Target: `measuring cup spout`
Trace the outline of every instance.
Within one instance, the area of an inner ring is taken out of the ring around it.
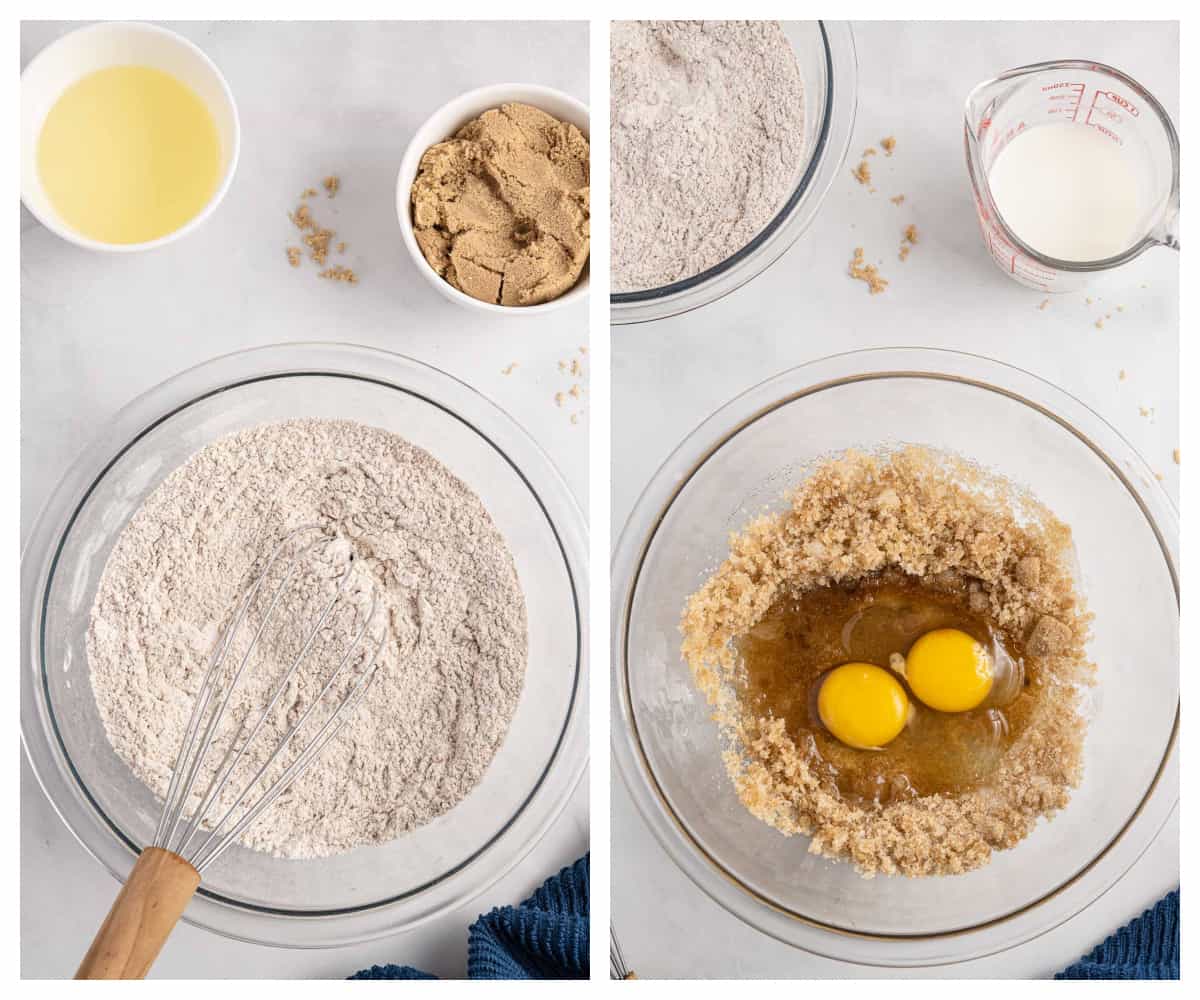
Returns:
[[[1178,213],[1177,207],[1172,216],[1166,220],[1149,235],[1160,245],[1176,251],[1180,251],[1180,241],[1178,229],[1179,218]]]

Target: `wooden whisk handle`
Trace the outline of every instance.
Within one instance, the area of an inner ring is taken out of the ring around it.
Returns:
[[[199,885],[201,875],[182,857],[161,848],[151,847],[143,850],[77,971],[75,979],[139,979],[144,978]]]

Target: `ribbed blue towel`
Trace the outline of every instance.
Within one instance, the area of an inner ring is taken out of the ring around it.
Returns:
[[[1079,961],[1054,977],[1061,980],[1155,980],[1162,979],[1178,980],[1180,976],[1180,890],[1168,894],[1153,907],[1120,929]]]
[[[547,880],[533,895],[518,906],[496,908],[478,918],[469,930],[468,951],[468,979],[587,979],[589,972],[589,896],[590,854],[585,856]],[[349,979],[430,979],[435,977],[410,967],[389,964],[358,972]]]

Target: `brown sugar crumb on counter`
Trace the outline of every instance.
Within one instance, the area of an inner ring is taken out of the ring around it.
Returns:
[[[1175,448],[1172,453],[1173,463],[1180,466],[1180,448]]]
[[[587,377],[581,359],[588,354],[588,347],[580,345],[577,354],[565,359],[557,360],[557,371],[572,380],[566,388],[553,394],[556,407],[569,409],[569,405],[582,401],[587,390],[581,381]],[[572,410],[569,414],[570,422],[575,425],[586,410]]]
[[[1104,329],[1104,320],[1101,318],[1096,319],[1094,324],[1095,328],[1100,329]]]
[[[906,197],[904,194],[894,196],[889,199],[894,205],[899,206],[905,203]]]
[[[309,248],[311,260],[320,266],[325,265],[329,249],[330,242],[335,233],[331,230],[316,228],[315,223],[312,230],[304,239],[304,243]]]
[[[295,227],[301,230],[305,230],[314,225],[314,223],[309,208],[306,204],[302,204],[293,212],[289,216]]]
[[[891,135],[880,140],[880,145],[884,150],[886,156],[891,156],[896,148],[896,139]]]
[[[320,272],[318,276],[325,279],[352,284],[358,284],[358,277],[352,269],[346,268],[340,265],[336,265]]]
[[[336,231],[321,226],[316,220],[306,199],[319,193],[315,188],[309,187],[302,193],[300,202],[294,211],[289,212],[289,218],[294,226],[304,234],[301,238],[310,260],[321,269],[317,274],[319,278],[356,285],[359,279],[354,269],[340,265],[327,267],[328,257],[335,248],[338,254],[345,254],[348,245],[345,241],[335,243]],[[304,251],[295,247],[287,247],[288,263],[293,267],[300,267]],[[329,175],[322,183],[331,198],[340,188],[340,181],[336,175]]]
[[[871,181],[871,173],[869,165],[864,159],[858,166],[851,171],[854,178],[862,185],[869,185]]]
[[[518,366],[518,362],[513,362],[501,370],[501,374],[506,375],[511,375],[515,370]]]
[[[862,247],[856,247],[850,264],[848,273],[852,278],[866,282],[869,288],[869,293],[873,295],[883,292],[890,282],[879,274],[878,269],[874,264],[865,264]]]
[[[871,156],[877,155],[877,150],[873,147],[868,147],[862,152],[862,157],[865,158]]]
[[[912,248],[919,242],[917,229],[915,224],[909,224],[903,232],[899,255],[899,259],[902,261],[906,260]]]
[[[1048,306],[1050,304],[1050,300],[1048,298],[1042,300],[1038,307],[1039,311],[1044,311]]]
[[[1125,381],[1127,377],[1127,373],[1123,368],[1119,372],[1118,377],[1119,381]]]

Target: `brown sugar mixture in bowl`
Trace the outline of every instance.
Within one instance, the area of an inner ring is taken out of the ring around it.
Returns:
[[[429,148],[423,155],[411,191],[413,234],[428,264],[449,284],[479,301],[514,307],[544,304],[566,293],[580,280],[590,252],[590,143],[578,128],[527,104],[511,103],[485,112],[462,127],[454,136]]]
[[[1034,499],[1003,480],[955,456],[910,447],[878,456],[851,452],[817,466],[795,491],[788,510],[756,519],[731,539],[729,557],[687,602],[682,623],[682,651],[723,732],[725,764],[742,802],[752,814],[787,835],[809,835],[811,853],[852,861],[862,874],[901,873],[912,876],[961,873],[987,864],[993,850],[1014,847],[1043,818],[1064,807],[1081,777],[1085,722],[1078,710],[1079,692],[1095,672],[1085,656],[1090,619],[1073,585],[1071,531]],[[904,658],[918,638],[938,629],[957,629],[987,649],[994,667],[993,685],[984,701],[966,711],[936,711],[913,696],[908,723],[886,747],[861,749],[846,745],[825,727],[815,705],[820,685],[831,669],[851,661],[883,667],[903,682]]]

